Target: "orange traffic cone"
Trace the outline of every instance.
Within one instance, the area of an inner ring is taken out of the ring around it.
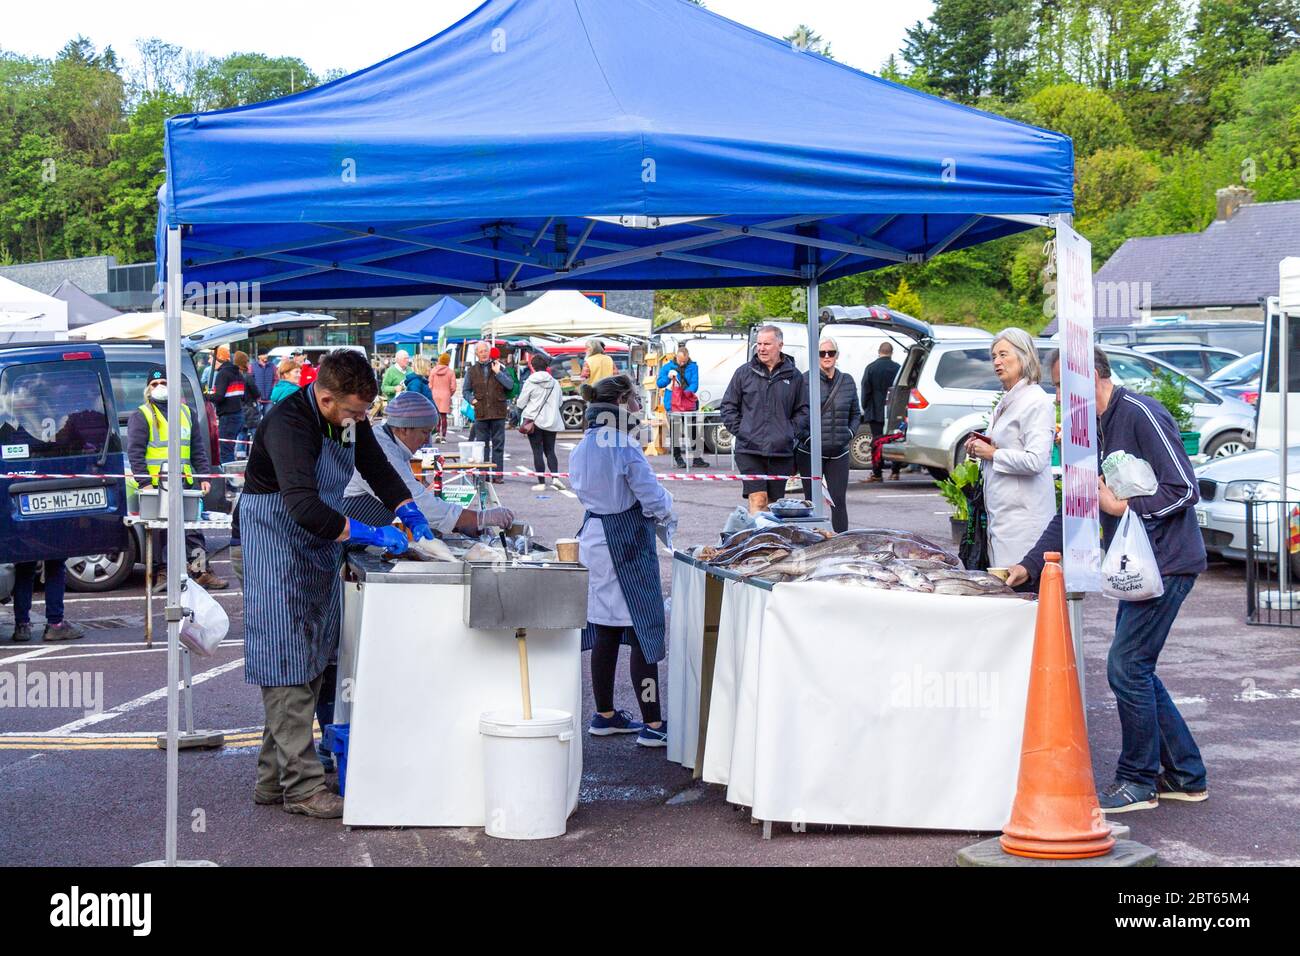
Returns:
[[[1017,856],[1051,859],[1078,859],[1100,856],[1110,852],[1115,842],[1097,801],[1064,592],[1060,553],[1047,553],[1042,576],[1017,791],[1010,818],[999,841],[1006,852]]]

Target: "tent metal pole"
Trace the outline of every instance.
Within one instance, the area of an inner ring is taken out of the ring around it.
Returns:
[[[1290,603],[1284,604],[1289,587],[1289,554],[1290,524],[1288,487],[1289,455],[1289,313],[1282,308],[1280,298],[1270,298],[1268,302],[1278,319],[1278,334],[1276,338],[1278,361],[1279,426],[1278,452],[1279,458],[1279,504],[1278,547],[1279,607],[1290,607]]]
[[[168,502],[167,523],[171,530],[167,543],[167,746],[166,769],[166,865],[175,867],[177,859],[178,774],[179,725],[178,712],[179,646],[181,586],[187,575],[183,523],[183,472],[180,453],[182,390],[177,387],[168,403]],[[167,231],[167,273],[165,335],[165,368],[169,385],[182,382],[180,349],[182,300],[181,231],[178,227]]]
[[[820,338],[819,320],[818,287],[814,265],[808,266],[809,276],[806,294],[808,337],[810,468],[812,473],[811,494],[815,516],[820,519],[825,517],[825,504],[822,492],[822,462],[821,393],[818,350]]]

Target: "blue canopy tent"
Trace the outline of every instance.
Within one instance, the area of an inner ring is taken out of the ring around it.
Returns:
[[[375,334],[374,338],[375,344],[434,343],[438,341],[440,328],[462,315],[466,310],[466,306],[446,295],[433,305]]]
[[[819,282],[895,263],[926,261],[938,254],[1040,225],[1072,212],[1073,152],[1069,138],[927,95],[857,71],[679,0],[490,0],[432,39],[351,76],[280,100],[168,120],[165,139],[166,181],[159,194],[158,259],[169,296],[188,282],[258,282],[262,301],[557,288],[629,289],[763,285],[806,285],[810,344],[816,349]],[[174,859],[175,802],[169,792],[169,859]],[[173,567],[183,563],[181,536],[171,536]],[[820,429],[812,430],[812,458],[820,461]],[[819,378],[811,377],[812,406],[818,405]]]

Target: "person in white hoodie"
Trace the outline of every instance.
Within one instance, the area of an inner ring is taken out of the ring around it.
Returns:
[[[534,467],[539,479],[532,490],[541,491],[546,489],[548,480],[553,490],[564,490],[564,484],[552,474],[559,471],[555,446],[556,436],[563,427],[561,411],[561,387],[549,371],[549,360],[544,354],[533,354],[530,363],[532,372],[524,384],[517,399],[517,404],[521,411],[521,431],[526,433],[533,453]]]
[[[1012,567],[1032,548],[1057,512],[1051,457],[1055,438],[1055,401],[1039,384],[1041,376],[1040,362],[1032,337],[1022,329],[1010,327],[998,334],[991,347],[992,364],[1005,392],[993,412],[986,437],[971,437],[966,444],[967,453],[981,462],[988,521],[988,532],[991,567]]]

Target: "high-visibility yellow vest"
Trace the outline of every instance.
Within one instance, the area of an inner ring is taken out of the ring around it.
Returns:
[[[167,420],[152,403],[147,402],[139,407],[149,426],[149,433],[145,458],[147,469],[151,479],[156,479],[168,460],[168,439]],[[187,482],[192,480],[191,451],[191,418],[188,406],[181,404],[181,456],[184,478]]]

